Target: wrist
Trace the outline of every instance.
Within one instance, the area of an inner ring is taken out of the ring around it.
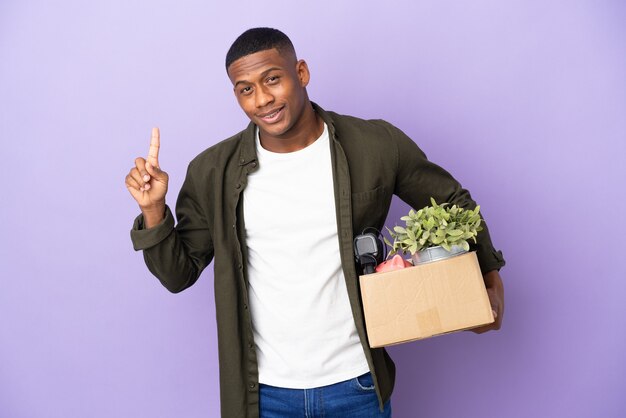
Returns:
[[[164,219],[165,215],[165,204],[163,203],[162,205],[158,205],[153,207],[146,208],[142,208],[142,212],[144,220],[144,228],[151,228],[157,225]]]

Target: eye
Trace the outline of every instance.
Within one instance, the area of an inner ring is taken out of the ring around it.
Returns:
[[[274,84],[278,82],[279,78],[279,76],[278,76],[272,75],[274,76],[269,76],[266,80],[267,83],[270,84]]]
[[[250,86],[247,86],[240,89],[240,94],[245,95],[247,95],[251,93],[252,89]]]

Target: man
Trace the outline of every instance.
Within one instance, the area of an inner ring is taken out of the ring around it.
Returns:
[[[165,200],[169,176],[158,166],[159,131],[154,129],[147,159],[137,158],[125,184],[143,212],[136,218],[131,234],[135,250],[142,249],[148,269],[172,292],[179,292],[192,285],[205,267],[214,259],[222,417],[391,417],[390,399],[395,376],[395,366],[384,349],[370,349],[365,331],[352,246],[353,237],[367,227],[382,228],[394,193],[416,209],[428,205],[430,197],[468,207],[476,207],[468,192],[443,169],[428,161],[417,145],[398,129],[383,121],[367,121],[326,111],[309,100],[306,89],[311,75],[305,61],[297,59],[292,43],[282,32],[267,28],[248,29],[233,43],[226,57],[226,68],[240,106],[251,121],[247,129],[207,149],[191,161],[176,204],[177,225]],[[477,252],[497,321],[475,331],[482,332],[500,328],[503,311],[503,286],[497,270],[505,264],[500,252],[493,249],[486,226],[478,238]]]

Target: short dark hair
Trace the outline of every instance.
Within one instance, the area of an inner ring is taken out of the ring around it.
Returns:
[[[290,39],[282,32],[276,29],[265,27],[253,28],[247,30],[238,37],[233,43],[227,53],[225,62],[227,72],[230,65],[235,61],[243,57],[254,53],[271,49],[277,49],[279,53],[288,52],[295,54],[295,49]]]

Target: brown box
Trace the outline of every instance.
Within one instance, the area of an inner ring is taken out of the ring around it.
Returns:
[[[494,322],[493,316],[483,279],[475,252],[469,252],[452,258],[393,271],[360,276],[360,285],[368,337],[371,348],[396,344],[475,327]]]

